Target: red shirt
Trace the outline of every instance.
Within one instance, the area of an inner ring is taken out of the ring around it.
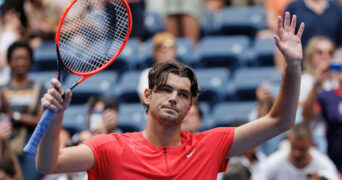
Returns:
[[[92,149],[94,157],[94,168],[87,170],[89,180],[102,179],[132,179],[136,180],[151,179],[211,179],[216,180],[218,172],[222,172],[226,170],[228,162],[226,158],[232,144],[234,135],[234,128],[215,128],[215,129],[193,134],[181,131],[182,143],[180,146],[174,148],[164,147],[156,147],[149,143],[143,136],[142,132],[119,134],[109,134],[96,136],[87,140],[83,143]]]

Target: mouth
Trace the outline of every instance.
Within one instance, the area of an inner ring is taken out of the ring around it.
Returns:
[[[167,109],[172,110],[178,113],[179,112],[177,108],[169,106],[164,106],[163,108]]]

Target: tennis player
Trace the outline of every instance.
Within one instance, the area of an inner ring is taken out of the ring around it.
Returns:
[[[276,46],[280,49],[286,60],[286,66],[279,95],[270,112],[266,115],[256,120],[236,128],[219,128],[192,134],[188,132],[181,131],[181,123],[199,92],[196,76],[190,68],[178,63],[165,63],[156,65],[149,71],[149,88],[144,91],[145,98],[144,103],[147,108],[148,119],[146,129],[142,132],[119,134],[108,134],[96,136],[87,140],[78,146],[59,149],[59,134],[64,112],[67,108],[71,99],[71,91],[66,89],[64,101],[61,97],[63,91],[54,89],[60,89],[61,85],[56,79],[52,80],[53,88],[41,99],[43,107],[56,111],[56,113],[44,137],[39,146],[36,159],[38,170],[46,174],[68,172],[87,171],[89,179],[212,179],[216,179],[218,172],[225,171],[230,157],[238,155],[293,127],[298,101],[301,71],[302,52],[301,39],[304,28],[303,23],[295,34],[296,15],[292,17],[292,21],[290,24],[290,14],[286,13],[284,23],[281,17],[278,17],[278,29],[280,37],[274,36]]]

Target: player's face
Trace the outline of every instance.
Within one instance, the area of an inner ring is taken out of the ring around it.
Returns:
[[[168,125],[179,125],[182,121],[189,110],[191,106],[191,97],[190,88],[191,84],[189,79],[185,77],[180,77],[174,74],[170,73],[165,84],[159,89],[154,89],[146,100],[149,107],[149,112],[154,119],[158,120],[161,124]]]
[[[13,52],[11,59],[10,64],[12,71],[15,75],[25,75],[29,72],[31,65],[30,56],[29,51],[25,48],[16,48]]]
[[[311,147],[312,143],[311,139],[309,138],[297,138],[293,135],[290,134],[289,136],[289,140],[291,145],[291,149],[289,159],[290,157],[291,163],[292,161],[295,165],[300,166],[306,165],[309,161],[310,159],[310,155],[309,151]]]

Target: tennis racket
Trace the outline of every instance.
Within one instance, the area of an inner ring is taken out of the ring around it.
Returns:
[[[57,79],[60,80],[61,70],[63,68],[68,72],[82,77],[78,81],[73,84],[70,89],[71,90],[86,79],[95,74],[103,70],[111,64],[119,55],[127,42],[131,31],[132,23],[132,18],[130,8],[125,0],[73,0],[66,9],[61,17],[57,28],[55,40],[56,44],[57,60]],[[38,146],[53,117],[55,112],[46,108],[32,136],[24,148],[24,152],[35,154]]]

